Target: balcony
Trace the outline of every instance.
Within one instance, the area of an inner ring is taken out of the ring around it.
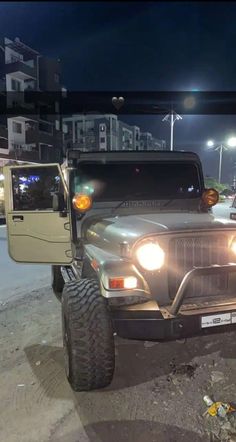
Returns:
[[[14,72],[14,77],[23,80],[31,78],[35,79],[36,77],[36,68],[25,62],[20,60],[12,60],[12,61],[5,64],[5,74],[13,74]]]
[[[39,140],[39,132],[37,127],[30,127],[30,128],[26,130],[25,135],[25,142],[26,144],[37,143]]]
[[[8,140],[4,138],[1,138],[0,136],[0,149],[1,153],[8,152]]]
[[[25,150],[21,153],[21,157],[20,158],[18,157],[21,161],[38,162],[40,162],[39,153],[39,151],[38,150],[34,150],[30,151]]]
[[[40,120],[39,123],[39,129],[41,133],[44,133],[49,135],[53,135],[53,125],[46,121],[44,121]]]
[[[41,162],[46,162],[44,163],[50,162],[48,163],[55,162],[60,162],[61,158],[61,150],[57,148],[48,146],[46,145],[41,145],[40,148],[40,158]]]
[[[3,139],[8,140],[8,131],[6,127],[1,125],[0,126],[0,139]]]
[[[14,149],[10,151],[9,156],[11,158],[16,160],[34,162],[40,162],[39,152],[37,144],[33,145],[35,146],[24,144],[20,145],[14,145]]]

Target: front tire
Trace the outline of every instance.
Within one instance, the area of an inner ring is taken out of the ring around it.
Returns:
[[[113,376],[115,364],[115,354],[112,324],[107,303],[100,293],[99,285],[96,280],[82,279],[82,280],[66,284],[63,291],[62,298],[62,313],[63,335],[63,341],[66,372],[69,383],[74,391],[87,391],[106,387],[111,383]]]

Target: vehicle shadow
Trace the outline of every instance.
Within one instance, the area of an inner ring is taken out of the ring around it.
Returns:
[[[207,435],[201,436],[184,428],[173,425],[155,421],[153,407],[157,407],[157,418],[163,415],[160,420],[167,421],[172,418],[183,423],[181,413],[179,419],[175,418],[175,408],[178,400],[177,396],[173,397],[169,410],[161,412],[161,404],[153,405],[154,396],[158,399],[158,391],[152,396],[151,386],[143,387],[145,383],[154,380],[158,383],[158,378],[164,375],[168,377],[172,372],[174,359],[176,366],[194,364],[195,359],[209,354],[213,358],[234,359],[236,354],[236,344],[233,333],[228,332],[187,339],[186,343],[177,342],[153,343],[148,345],[141,341],[129,341],[118,338],[116,340],[116,367],[113,382],[109,387],[99,391],[74,393],[71,389],[67,381],[64,369],[63,352],[62,347],[36,344],[25,348],[25,353],[32,369],[45,395],[51,399],[68,399],[74,403],[72,423],[65,418],[59,432],[50,442],[144,442],[202,442],[214,442]],[[150,420],[142,419],[136,419],[136,410],[146,417],[151,411]],[[167,382],[166,387],[167,397],[174,390],[175,386]],[[193,395],[197,386],[192,379],[192,384]],[[202,404],[198,402],[199,407],[197,415],[201,410]],[[143,396],[144,403],[139,402]],[[137,396],[137,385],[140,389]],[[198,369],[205,371],[204,367]],[[197,414],[194,410],[193,415]]]
[[[53,346],[38,344],[30,346],[26,347],[25,346],[24,351],[31,368],[43,391],[46,396],[55,399],[73,399],[73,393],[69,386],[68,382],[66,378],[64,366],[63,351],[62,347]]]
[[[96,422],[83,428],[88,438],[86,442],[132,442],[130,441],[139,442],[190,442],[207,442],[211,440],[207,435],[201,436],[193,432],[179,428],[175,426],[162,424],[153,421],[139,420],[119,420],[115,421],[110,421]],[[50,439],[50,442],[85,442],[85,437],[81,437],[79,429],[55,438]]]
[[[234,332],[227,332],[186,339],[186,343],[180,343],[177,341],[154,343],[147,347],[144,341],[130,341],[119,338],[116,339],[116,366],[113,380],[110,386],[102,390],[110,392],[138,385],[152,380],[165,375],[167,376],[171,374],[173,369],[173,360],[175,367],[194,364],[194,360],[203,356],[212,355],[212,359],[216,358],[216,354],[223,359],[235,359],[236,355],[236,342]],[[62,347],[56,347],[36,344],[25,348],[24,351],[31,367],[35,375],[39,380],[43,387],[44,383],[48,389],[47,379],[47,374],[53,378],[54,374],[61,379],[57,383],[67,383],[64,368],[63,351]],[[46,394],[52,393],[58,397],[59,392],[53,391],[49,389]],[[40,365],[37,365],[37,361],[40,361]]]

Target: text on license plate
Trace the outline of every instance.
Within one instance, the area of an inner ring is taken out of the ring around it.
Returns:
[[[201,328],[212,327],[216,326],[232,324],[236,323],[236,312],[228,313],[226,313],[213,315],[205,316],[201,317]]]

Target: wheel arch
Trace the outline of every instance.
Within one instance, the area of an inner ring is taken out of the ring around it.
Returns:
[[[87,256],[85,256],[83,263],[81,277],[83,279],[91,279],[96,280],[99,284],[100,286],[100,281],[98,273],[96,269],[93,265],[93,260],[89,259],[91,258]]]

